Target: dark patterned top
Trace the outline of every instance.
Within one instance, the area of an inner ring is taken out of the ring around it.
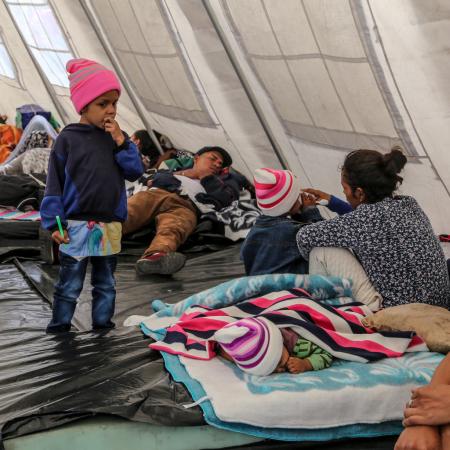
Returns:
[[[395,196],[373,204],[362,204],[354,211],[329,220],[309,225],[300,229],[297,235],[297,243],[301,254],[307,259],[313,247],[337,247],[351,249],[358,258],[374,287],[383,297],[383,306],[387,307],[414,302],[419,302],[442,306],[448,309],[450,305],[450,283],[443,251],[427,217],[414,198],[406,196]]]

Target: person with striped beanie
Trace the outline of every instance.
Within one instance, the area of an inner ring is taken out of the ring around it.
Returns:
[[[244,263],[247,275],[254,275],[274,273],[307,273],[308,264],[301,256],[296,245],[296,234],[302,225],[323,220],[315,204],[315,198],[301,192],[299,179],[290,171],[263,168],[254,170],[254,184],[257,203],[262,215],[258,217],[241,248],[241,259]]]
[[[88,262],[92,264],[92,329],[105,329],[114,327],[115,288],[114,273],[116,265],[116,255],[120,250],[122,223],[127,219],[127,208],[125,180],[134,181],[142,175],[143,167],[137,147],[120,128],[116,120],[117,106],[121,91],[120,83],[114,72],[97,62],[85,59],[74,59],[67,62],[66,67],[70,83],[71,100],[80,118],[80,122],[67,125],[58,136],[51,151],[45,194],[41,207],[41,225],[52,233],[52,238],[59,246],[60,273],[55,288],[52,318],[47,327],[47,333],[69,332],[78,297],[82,290]]]
[[[320,370],[330,366],[333,358],[329,353],[313,343],[301,337],[290,328],[279,329],[276,325],[266,318],[261,316],[256,316],[242,319],[226,325],[215,333],[213,339],[217,342],[219,349],[218,354],[228,360],[234,363],[246,373],[259,376],[266,376],[273,373],[288,372],[296,374],[314,370]]]

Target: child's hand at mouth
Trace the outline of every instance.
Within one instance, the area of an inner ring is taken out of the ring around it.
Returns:
[[[125,141],[125,137],[121,130],[119,125],[117,121],[112,118],[109,118],[109,117],[104,119],[104,127],[105,131],[110,133],[114,141],[116,142],[117,146],[121,146],[124,142]]]

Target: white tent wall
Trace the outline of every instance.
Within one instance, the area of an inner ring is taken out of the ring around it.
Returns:
[[[421,1],[417,0],[376,0],[369,3],[377,23],[391,69],[394,75],[408,112],[412,119],[428,156],[446,187],[450,191],[450,85],[449,81],[450,65],[450,2],[446,0]]]
[[[237,163],[237,167],[247,175],[252,176],[253,168],[267,166],[282,168],[282,161],[276,154],[270,141],[269,134],[264,128],[250,97],[243,84],[244,80],[240,78],[218,33],[217,26],[212,21],[203,3],[195,0],[167,0],[165,4],[176,26],[179,35],[197,75],[202,88],[206,104],[210,105],[213,116],[217,121],[216,139],[221,133],[228,141],[228,146],[233,143],[233,156]],[[231,46],[232,57],[239,58],[239,53]],[[285,135],[281,135],[286,144],[289,144]],[[258,102],[264,101],[264,93],[260,92],[263,96]]]
[[[450,3],[446,0],[436,0],[424,2],[419,0],[370,0],[370,8],[376,22],[390,68],[394,77],[406,109],[422,142],[426,158],[415,158],[415,164],[406,165],[404,190],[416,197],[429,216],[436,231],[448,233],[450,218],[450,147],[450,86],[449,82],[450,64]]]
[[[75,57],[80,57],[95,60],[108,67],[113,68],[113,64],[108,57],[95,32],[91,25],[87,16],[81,5],[78,1],[64,0],[57,0],[50,3],[59,20],[72,49]],[[136,110],[125,88],[123,88],[118,111],[118,120],[122,128],[131,133],[136,130],[144,127],[143,123]],[[61,103],[71,121],[78,121],[79,119],[70,100],[68,89],[58,88],[58,99]]]
[[[222,9],[228,17],[230,28],[256,75],[270,100],[264,110],[269,114],[270,104],[284,126],[284,133],[289,135],[291,145],[283,146],[286,159],[292,161],[287,153],[292,149],[307,176],[306,183],[334,192],[340,192],[338,167],[343,161],[346,151],[358,148],[375,148],[383,151],[396,144],[401,144],[410,158],[405,173],[405,182],[400,191],[416,197],[431,219],[436,230],[442,232],[447,231],[450,217],[450,208],[442,208],[443,203],[449,205],[448,189],[439,176],[435,160],[422,145],[423,138],[418,132],[414,119],[430,114],[437,119],[432,129],[447,119],[449,110],[448,85],[442,86],[445,100],[437,99],[436,105],[428,101],[421,108],[415,108],[416,114],[412,114],[404,98],[414,98],[416,86],[398,82],[396,72],[390,65],[389,55],[382,45],[385,38],[394,49],[399,37],[395,34],[380,37],[375,33],[385,17],[373,17],[369,6],[374,3],[394,25],[396,17],[402,16],[401,5],[413,10],[416,2],[409,0],[385,3],[383,9],[378,2],[315,0],[285,0],[282,9],[276,0],[224,0],[212,2],[216,10]],[[433,63],[425,49],[428,37],[416,29],[412,38],[406,33],[401,40],[403,45],[401,55],[417,62],[425,53],[429,65]],[[431,145],[445,151],[449,129],[444,127],[434,136]],[[440,16],[437,11],[443,12],[443,19],[448,15],[436,2],[433,20]],[[429,91],[430,85],[422,75],[421,93]],[[440,69],[429,69],[427,73],[438,72],[439,80],[444,80]],[[444,65],[438,57],[436,62],[445,68],[448,63],[448,54]],[[406,25],[410,19],[407,14],[402,18]],[[446,38],[448,28],[440,33]],[[418,56],[416,39],[420,41]],[[409,60],[410,71],[415,65]]]
[[[17,107],[24,104],[28,104],[32,103],[41,105],[44,108],[53,112],[59,120],[61,120],[56,107],[29,54],[8,12],[6,5],[0,1],[0,34],[14,66],[15,72],[15,79],[0,75],[0,113],[8,115],[11,122],[14,122]]]
[[[2,40],[9,51],[15,65],[18,79],[13,80],[0,75],[0,83],[1,89],[0,104],[2,113],[7,113],[10,118],[14,118],[16,107],[29,103],[35,103],[54,113],[59,121],[64,124],[79,120],[69,97],[69,90],[61,86],[52,85],[43,73],[37,69],[37,65],[27,48],[17,26],[9,13],[5,2],[0,2],[0,11]],[[94,59],[110,67],[112,65],[78,2],[59,0],[49,3],[58,21],[74,55]],[[118,117],[124,129],[133,130],[143,128],[143,124],[136,112],[128,95],[124,89],[121,101],[121,106]],[[15,3],[16,7],[23,6]],[[30,4],[25,6],[34,7]],[[72,40],[73,35],[76,39]]]
[[[205,145],[219,145],[228,149],[232,155],[237,168],[250,176],[253,167],[265,164],[280,167],[280,163],[273,150],[250,103],[201,2],[195,1],[148,1],[88,0],[83,2],[103,35],[110,52],[115,58],[116,66],[121,68],[141,109],[145,114],[151,127],[168,135],[176,146],[195,151]]]
[[[178,147],[195,150],[204,145],[221,145],[230,151],[238,169],[250,176],[254,168],[263,166],[288,167],[299,175],[303,186],[310,185],[339,194],[341,190],[339,168],[347,152],[356,148],[374,148],[384,151],[396,144],[402,145],[409,159],[401,192],[415,196],[430,217],[437,232],[447,232],[450,219],[449,197],[450,177],[450,159],[447,148],[450,138],[449,85],[447,81],[450,64],[448,55],[450,4],[444,0],[282,0],[60,0],[50,0],[75,55],[95,59],[118,70],[129,89],[131,100],[125,95],[122,101],[123,127],[130,132],[141,127],[141,121],[168,135]],[[0,16],[6,18],[5,35],[14,59],[30,62],[1,3]],[[36,74],[24,84],[31,91],[48,97]],[[72,118],[73,112],[66,90],[58,87],[58,100]]]

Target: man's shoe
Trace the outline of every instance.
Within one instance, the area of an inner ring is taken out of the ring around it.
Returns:
[[[136,271],[140,274],[144,275],[151,274],[156,274],[169,275],[179,271],[185,264],[186,258],[183,254],[176,252],[164,253],[166,252],[157,252],[143,257],[136,262]]]

